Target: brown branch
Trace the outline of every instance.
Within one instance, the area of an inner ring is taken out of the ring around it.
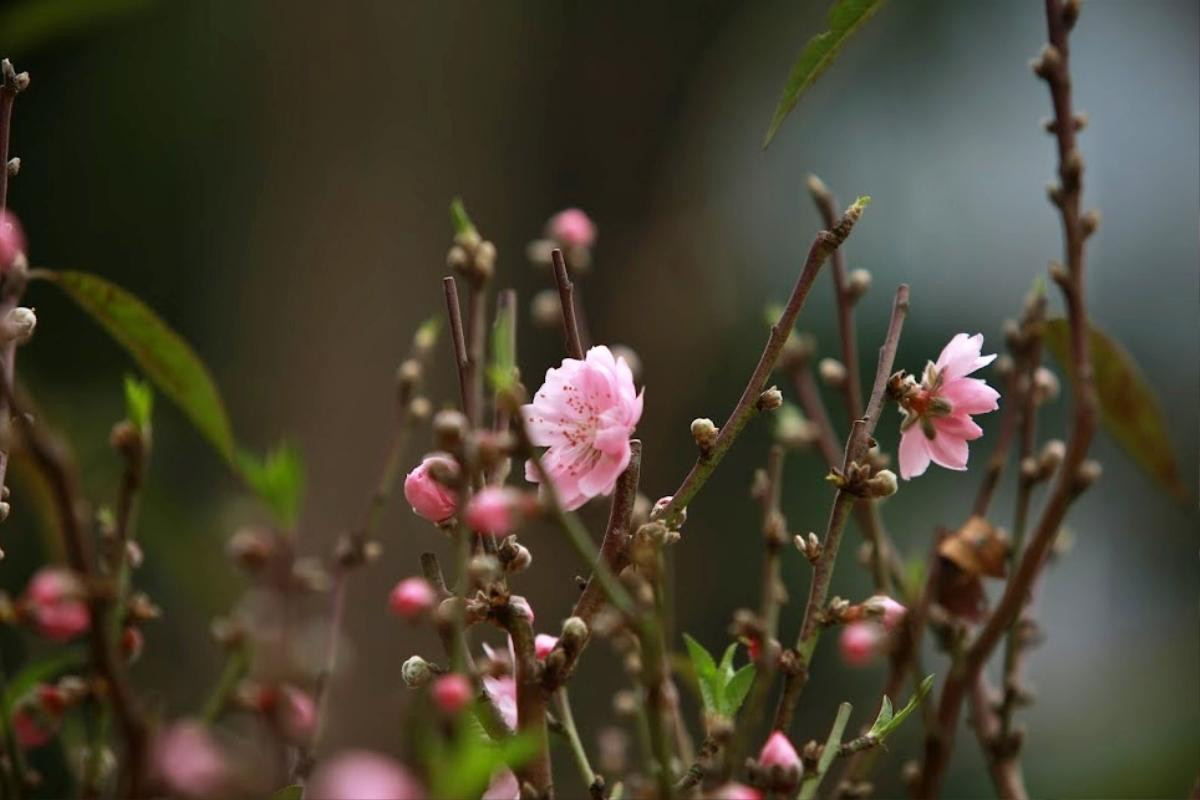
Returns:
[[[790,724],[795,705],[807,681],[810,663],[820,635],[820,618],[825,606],[841,539],[848,518],[858,498],[854,485],[847,484],[839,488],[834,500],[820,556],[816,564],[802,623],[796,644],[785,663],[785,684],[775,713],[774,728],[785,731]],[[898,344],[909,303],[909,288],[902,284],[896,291],[887,334],[881,347],[875,379],[865,416],[854,422],[846,444],[842,475],[848,479],[853,468],[860,464],[870,446],[871,438],[882,411],[888,379],[891,375]]]
[[[453,276],[447,276],[442,279],[448,320],[451,336],[463,412],[469,419],[472,415],[471,400],[472,393],[471,389],[470,360],[465,337],[457,284]]]
[[[518,730],[539,744],[532,758],[516,770],[521,781],[531,784],[539,798],[553,797],[553,781],[549,754],[546,716],[547,708],[547,695],[542,687],[541,670],[535,651],[533,630],[528,618],[514,611],[511,605],[506,605],[499,615],[499,623],[510,634],[514,652],[514,674],[517,692]]]
[[[772,327],[762,354],[737,404],[720,430],[712,446],[702,453],[666,506],[654,515],[670,527],[680,524],[683,511],[704,485],[726,454],[741,431],[757,411],[757,403],[771,375],[798,316],[824,262],[846,239],[861,215],[866,201],[860,200],[850,207],[831,230],[819,232],[811,245],[803,268],[780,318]]]
[[[1055,112],[1053,127],[1058,153],[1060,183],[1050,194],[1061,212],[1065,244],[1066,267],[1052,266],[1051,274],[1065,295],[1069,328],[1071,361],[1074,383],[1071,429],[1062,466],[1028,545],[995,608],[967,652],[962,669],[951,674],[945,682],[938,705],[937,728],[926,737],[924,762],[916,792],[921,797],[937,796],[952,749],[954,733],[965,694],[975,683],[994,647],[1017,620],[1031,588],[1041,570],[1070,504],[1095,476],[1095,468],[1083,469],[1097,423],[1097,408],[1089,344],[1090,329],[1084,299],[1084,241],[1088,232],[1080,212],[1083,160],[1076,146],[1076,121],[1072,106],[1067,34],[1079,9],[1078,3],[1046,0],[1045,6],[1050,43],[1035,67],[1048,84]]]
[[[576,359],[583,359],[585,355],[580,334],[574,299],[574,286],[570,279],[562,252],[557,248],[552,251],[553,273],[560,299],[566,350],[569,357]]]

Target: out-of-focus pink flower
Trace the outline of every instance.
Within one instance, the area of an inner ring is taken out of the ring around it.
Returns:
[[[545,634],[538,634],[535,638],[534,644],[536,657],[540,660],[545,659],[554,648],[558,641],[558,637]]]
[[[531,606],[525,597],[516,595],[511,595],[509,599],[510,608],[519,615],[527,619],[532,624],[535,620],[535,615]],[[510,643],[510,651],[511,649],[511,641]]]
[[[13,731],[16,737],[18,745],[23,749],[33,749],[41,747],[48,743],[56,733],[59,722],[48,714],[33,707],[22,704],[17,707],[12,716]]]
[[[22,228],[16,216],[7,210],[2,210],[0,214],[0,273],[10,268],[19,253],[26,252],[26,243]]]
[[[467,507],[465,521],[470,528],[478,532],[494,535],[508,534],[514,526],[513,508],[519,500],[519,493],[512,489],[500,487],[486,487],[473,496]]]
[[[901,477],[908,479],[923,474],[931,461],[948,469],[965,471],[969,453],[967,442],[981,437],[982,429],[971,419],[971,415],[989,412],[998,408],[999,393],[981,379],[966,377],[996,359],[996,354],[981,356],[982,334],[971,336],[959,332],[943,349],[936,363],[927,364],[921,384],[911,383],[899,401],[905,417],[901,425],[902,435],[898,453]]]
[[[409,620],[414,620],[425,614],[433,607],[436,597],[433,587],[425,579],[417,577],[411,577],[398,582],[389,594],[389,608],[396,615]]]
[[[152,762],[156,773],[172,794],[188,797],[208,797],[221,793],[228,782],[230,771],[227,760],[219,745],[209,732],[202,724],[192,721],[183,721],[171,725],[156,737],[152,749]]]
[[[292,685],[285,685],[280,688],[279,705],[277,710],[279,723],[284,735],[294,743],[304,743],[310,741],[316,726],[316,704],[312,695]]]
[[[569,247],[576,247],[589,248],[593,246],[596,238],[596,229],[594,224],[585,212],[577,208],[568,208],[558,213],[551,218],[547,226],[547,235],[559,243]]]
[[[762,795],[758,790],[740,783],[730,782],[719,787],[714,791],[713,800],[761,800]]]
[[[306,789],[305,796],[311,800],[423,800],[426,796],[422,787],[405,768],[390,758],[370,751],[357,750],[340,753],[319,767]]]
[[[630,368],[623,358],[615,358],[606,346],[590,348],[584,360],[564,359],[561,366],[547,370],[545,382],[535,395],[533,403],[523,406],[522,410],[531,442],[549,448],[542,457],[542,462],[557,491],[563,508],[575,510],[594,496],[611,494],[618,477],[628,464],[630,457],[629,438],[642,414],[644,394],[635,390]],[[526,480],[538,482],[538,474],[532,462],[526,462]]]
[[[520,786],[514,773],[509,768],[502,768],[493,774],[489,784],[480,800],[520,800]]]
[[[47,567],[38,571],[31,580],[26,590],[25,598],[28,609],[37,628],[42,635],[55,641],[66,641],[86,631],[90,623],[90,612],[85,602],[83,586],[71,571],[55,567]]]
[[[785,768],[801,767],[801,761],[795,749],[785,734],[777,730],[772,732],[759,754],[758,760],[761,765],[767,767],[779,766]]]
[[[456,714],[470,702],[473,692],[470,681],[460,673],[451,673],[440,677],[434,683],[432,689],[432,695],[436,704],[441,711],[450,715]]]
[[[894,630],[903,619],[907,612],[907,608],[891,597],[886,595],[877,595],[868,599],[867,603],[882,607],[882,623],[887,630]]]
[[[457,468],[452,458],[441,454],[430,454],[405,477],[404,493],[407,500],[417,514],[434,523],[441,523],[453,517],[456,511],[456,500],[455,493],[434,479],[429,470],[436,465],[450,471]]]
[[[857,667],[870,663],[878,652],[883,639],[883,629],[874,622],[854,622],[843,627],[839,640],[839,651],[842,659],[847,665]]]
[[[485,691],[508,728],[515,731],[518,725],[517,688],[515,679],[509,676],[499,677],[486,676],[482,680]]]

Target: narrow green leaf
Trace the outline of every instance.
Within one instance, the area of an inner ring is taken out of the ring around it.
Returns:
[[[885,731],[891,723],[894,717],[893,704],[888,696],[884,695],[882,699],[879,713],[869,732],[870,735],[879,736],[881,731]]]
[[[298,517],[304,493],[306,472],[301,452],[291,443],[286,440],[261,458],[248,451],[238,451],[238,471],[245,482],[271,510],[280,524],[289,529],[293,527]]]
[[[505,391],[513,385],[517,378],[515,354],[515,343],[512,339],[512,332],[515,322],[516,310],[515,306],[507,306],[497,311],[491,335],[491,360],[487,372],[489,383],[495,392]]]
[[[718,672],[722,677],[724,686],[734,674],[733,659],[738,646],[737,642],[732,642],[726,649],[723,654],[718,668]]]
[[[151,386],[148,382],[139,380],[133,376],[127,375],[124,380],[124,390],[126,405],[126,416],[131,423],[144,433],[150,429],[153,409],[153,391]]]
[[[452,223],[456,235],[470,234],[476,232],[475,226],[470,218],[460,197],[456,197],[451,201],[450,211]]]
[[[737,714],[754,681],[756,671],[755,664],[751,662],[738,669],[729,679],[724,688],[724,695],[725,715],[731,719]]]
[[[714,686],[717,680],[717,667],[711,655],[703,646],[692,637],[685,633],[683,637],[696,675],[698,686],[705,709],[712,712],[719,712],[721,707],[718,703],[718,696],[714,691]]]
[[[1123,346],[1111,337],[1093,327],[1089,333],[1094,382],[1099,401],[1102,423],[1114,440],[1153,478],[1178,500],[1187,502],[1188,492],[1181,480],[1171,443],[1168,423],[1156,398],[1133,358]],[[1076,383],[1069,343],[1069,326],[1066,319],[1048,319],[1045,328],[1045,341],[1047,348],[1067,372],[1071,382]]]
[[[828,30],[811,38],[793,66],[773,115],[762,146],[766,150],[785,119],[797,104],[799,98],[832,63],[849,37],[877,11],[884,0],[835,0],[828,13]]]
[[[270,800],[300,800],[303,796],[303,787],[299,785],[292,785],[283,788],[272,794]]]
[[[186,341],[166,324],[159,316],[134,295],[107,280],[91,274],[73,271],[49,273],[49,279],[98,322],[102,328],[127,351],[149,379],[179,407],[200,432],[228,463],[234,464],[235,450],[232,429],[220,394],[206,367]]]
[[[873,724],[867,735],[875,737],[882,743],[896,730],[902,725],[905,720],[925,699],[932,687],[935,675],[930,674],[923,680],[905,706],[898,712],[893,714],[891,701],[884,695],[879,716]]]

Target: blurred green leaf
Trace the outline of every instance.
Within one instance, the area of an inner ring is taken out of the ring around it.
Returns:
[[[488,737],[471,712],[459,715],[457,724],[451,738],[446,741],[431,731],[422,743],[434,797],[478,797],[487,786],[493,774],[503,767],[518,768],[535,755],[540,745],[538,738],[532,731],[523,731],[497,742]]]
[[[879,715],[866,735],[878,739],[881,743],[886,740],[923,701],[931,690],[935,675],[930,674],[922,681],[917,690],[902,709],[894,714],[892,704],[886,694],[883,698]]]
[[[153,391],[151,385],[128,374],[124,381],[124,390],[126,405],[126,415],[129,421],[144,433],[149,430],[151,425],[153,406]]]
[[[68,650],[28,664],[8,682],[2,698],[3,712],[6,718],[10,716],[13,705],[39,684],[54,679],[63,673],[85,664],[87,659],[83,650]]]
[[[816,792],[839,750],[844,732],[852,710],[851,704],[844,702],[839,705],[835,719],[820,756],[815,771],[805,773],[797,800],[811,800],[816,797]]]
[[[716,664],[711,655],[701,644],[692,637],[685,633],[683,637],[696,674],[697,682],[703,704],[706,710],[712,712],[719,712],[718,698],[719,694],[714,691],[714,686],[718,680]]]
[[[151,381],[182,410],[200,432],[228,463],[234,464],[235,448],[232,430],[221,396],[207,368],[186,341],[139,299],[120,287],[96,275],[74,271],[46,273],[47,278],[61,289],[100,324],[131,356]]]
[[[272,794],[270,800],[300,800],[303,796],[303,787],[299,785],[291,785],[283,788]]]
[[[53,41],[81,33],[120,16],[145,9],[152,5],[152,0],[25,0],[21,2],[10,2],[0,13],[0,53],[7,57],[23,54]]]
[[[286,441],[266,453],[261,459],[249,451],[239,451],[237,456],[239,472],[245,482],[272,511],[280,524],[289,529],[293,527],[298,517],[304,492],[306,472],[301,452],[291,443]]]
[[[724,701],[726,716],[732,719],[739,710],[754,681],[756,670],[755,666],[752,662],[746,664],[735,672],[726,682],[724,690]]]
[[[494,392],[501,392],[510,388],[516,380],[515,343],[512,339],[512,331],[515,324],[516,307],[506,306],[497,311],[492,331],[491,342],[491,360],[487,372],[489,382]]]
[[[1157,400],[1133,358],[1120,343],[1093,327],[1090,332],[1090,343],[1094,380],[1104,427],[1117,443],[1152,477],[1177,499],[1187,502],[1188,492],[1180,478],[1172,447],[1167,421]],[[1075,380],[1069,344],[1069,324],[1064,318],[1047,320],[1045,327],[1045,341],[1047,348],[1064,368],[1073,384]]]
[[[451,201],[450,211],[452,223],[456,235],[468,234],[476,232],[475,226],[470,218],[460,197],[456,197]]]
[[[811,38],[794,64],[774,113],[763,143],[763,150],[768,147],[785,119],[794,108],[799,98],[832,63],[849,37],[879,9],[884,0],[835,0],[827,15],[828,30]]]

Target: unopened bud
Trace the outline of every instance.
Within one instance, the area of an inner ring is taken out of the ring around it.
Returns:
[[[145,592],[135,592],[129,597],[126,607],[126,619],[131,622],[142,623],[159,619],[162,615],[161,608],[156,605]]]
[[[438,674],[433,665],[418,655],[414,655],[404,662],[401,670],[402,678],[406,686],[411,689],[418,689],[425,686]]]
[[[432,411],[432,404],[430,400],[423,396],[417,396],[412,399],[409,404],[408,409],[409,414],[415,422],[423,422],[431,417]]]
[[[9,177],[15,177],[19,174],[21,166],[21,159],[18,157],[13,157],[7,163],[7,169]]]
[[[1039,467],[1047,476],[1053,473],[1061,463],[1065,456],[1066,448],[1063,441],[1055,439],[1046,442],[1039,455]]]
[[[498,549],[497,555],[501,564],[506,572],[517,573],[529,568],[532,562],[532,557],[530,551],[518,542],[516,536],[508,536]]]
[[[328,591],[332,584],[332,580],[324,565],[318,559],[311,557],[297,559],[292,568],[292,578],[296,585],[303,590],[315,593],[322,593]]]
[[[1004,377],[1011,375],[1014,365],[1014,361],[1011,356],[1004,354],[998,357],[994,363],[993,368],[997,375]]]
[[[26,307],[18,307],[10,310],[0,321],[0,339],[4,342],[14,342],[18,344],[24,344],[32,337],[37,321],[34,310]]]
[[[125,628],[122,632],[120,643],[121,652],[128,663],[134,663],[140,658],[144,645],[144,637],[139,628],[130,626]]]
[[[855,302],[865,295],[869,291],[872,281],[872,275],[867,269],[855,269],[849,274],[845,289],[846,293],[851,302]]]
[[[422,378],[423,368],[421,362],[416,359],[407,359],[397,367],[396,379],[397,384],[404,388],[410,388],[415,386]]]
[[[1057,399],[1060,392],[1060,385],[1057,376],[1050,370],[1044,367],[1038,367],[1034,375],[1034,398],[1039,403],[1044,403]]]
[[[847,377],[847,371],[844,365],[838,360],[831,358],[823,358],[818,365],[818,373],[822,381],[831,388],[840,388],[845,385]]]
[[[436,442],[439,450],[454,450],[461,444],[469,427],[469,423],[465,415],[455,409],[446,409],[438,412],[433,419],[433,428]]]
[[[562,308],[559,296],[555,290],[548,289],[541,291],[534,295],[530,307],[531,318],[536,326],[547,329],[556,329],[562,325]]]
[[[632,717],[639,713],[641,706],[636,696],[632,691],[626,690],[620,690],[613,697],[613,706],[614,710],[619,716],[628,717]]]
[[[890,470],[885,469],[878,472],[865,482],[868,496],[876,498],[881,498],[890,496],[898,491],[898,483],[896,475]]]
[[[1080,0],[1066,0],[1062,9],[1062,19],[1065,27],[1069,30],[1077,23],[1081,9],[1081,4]]]
[[[1083,214],[1080,220],[1083,232],[1085,236],[1090,236],[1096,232],[1099,228],[1101,223],[1101,214],[1095,209],[1090,209]]]
[[[1102,473],[1102,468],[1099,462],[1091,459],[1087,459],[1082,463],[1076,473],[1072,488],[1077,493],[1084,491],[1097,481],[1100,477]]]
[[[500,573],[500,562],[492,555],[479,555],[471,559],[468,570],[472,579],[476,584],[484,585],[496,579]]]
[[[1049,79],[1059,67],[1061,63],[1061,55],[1056,47],[1048,43],[1044,48],[1041,54],[1030,63],[1031,68],[1035,74],[1044,79]]]
[[[585,641],[589,633],[587,624],[584,620],[577,616],[573,616],[566,619],[563,623],[561,637],[565,646],[569,646],[578,647]]]
[[[797,548],[809,561],[814,563],[819,559],[822,548],[821,542],[813,532],[809,532],[806,537],[798,534],[794,538],[794,543]]]
[[[782,393],[777,386],[771,386],[760,395],[757,402],[757,408],[761,411],[769,411],[779,408],[783,403],[783,398]]]
[[[719,430],[712,420],[707,418],[697,418],[692,421],[690,428],[692,436],[698,446],[702,452],[707,452],[715,442],[719,434]]]
[[[275,551],[275,537],[269,530],[257,527],[247,527],[238,530],[229,540],[226,550],[229,557],[237,566],[249,572],[256,572],[263,568]]]
[[[485,240],[481,242],[476,250],[474,258],[474,266],[477,276],[485,280],[491,278],[495,271],[496,255],[496,249],[493,243]]]

